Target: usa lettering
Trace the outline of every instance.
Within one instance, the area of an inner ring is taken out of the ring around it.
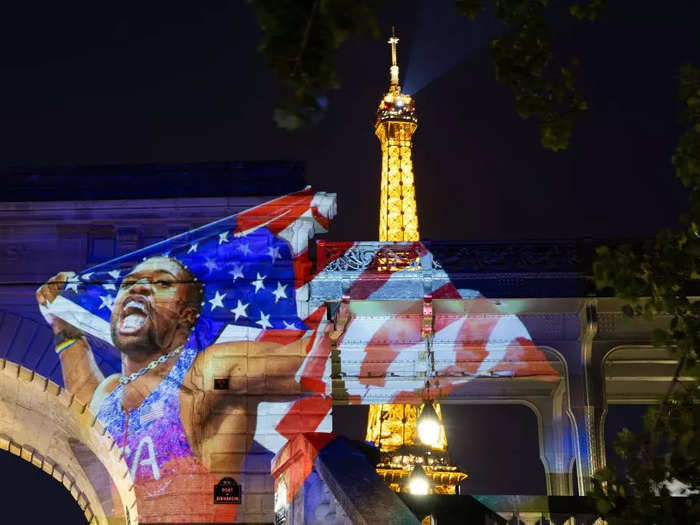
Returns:
[[[139,442],[134,456],[131,461],[131,466],[130,473],[132,481],[135,481],[137,472],[139,466],[150,467],[152,476],[156,480],[160,480],[160,473],[154,447],[153,441],[150,436],[144,436]],[[131,448],[127,445],[123,451],[128,464],[132,452]]]

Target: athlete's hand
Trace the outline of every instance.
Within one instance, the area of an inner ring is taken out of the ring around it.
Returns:
[[[59,318],[48,313],[48,307],[60,294],[63,290],[68,280],[76,275],[74,272],[60,272],[51,278],[43,285],[36,290],[36,298],[40,308],[42,315],[51,326],[55,334],[58,333],[66,328],[69,324]]]

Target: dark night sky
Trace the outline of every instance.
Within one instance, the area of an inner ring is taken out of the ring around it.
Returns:
[[[351,41],[342,47],[337,61],[342,88],[329,94],[330,112],[318,127],[292,134],[275,128],[270,115],[282,91],[256,51],[259,34],[249,7],[240,1],[191,3],[155,2],[16,2],[2,7],[0,23],[0,167],[16,165],[252,160],[305,160],[308,180],[316,189],[338,192],[339,212],[328,239],[376,239],[380,151],[371,126],[376,105],[387,86],[389,52],[384,40]],[[603,19],[593,25],[570,24],[561,13],[553,15],[561,48],[581,56],[584,87],[592,108],[577,124],[570,151],[555,154],[541,149],[534,123],[517,118],[509,90],[496,82],[488,55],[488,38],[498,34],[498,25],[486,14],[478,25],[452,17],[450,0],[381,1],[380,24],[385,34],[394,23],[400,36],[399,55],[406,90],[415,94],[420,121],[414,144],[417,192],[422,237],[437,239],[471,239],[609,237],[648,235],[662,226],[672,226],[685,203],[683,191],[673,177],[669,159],[678,135],[675,72],[688,59],[700,65],[697,25],[700,18],[700,3],[693,0],[666,2],[611,2]],[[447,409],[463,411],[448,424],[448,433],[470,436],[453,450],[471,476],[469,491],[539,493],[544,487],[537,451],[534,416],[522,407],[491,408],[479,406]]]

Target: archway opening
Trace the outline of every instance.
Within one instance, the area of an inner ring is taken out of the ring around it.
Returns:
[[[447,404],[442,404],[443,419],[448,440],[449,452],[453,463],[470,475],[460,486],[461,494],[502,494],[543,495],[547,493],[545,473],[540,457],[537,417],[529,407],[515,404]],[[365,440],[368,406],[333,406],[333,431],[351,439]]]
[[[624,468],[624,464],[617,455],[614,450],[614,444],[617,439],[618,434],[625,428],[637,433],[641,432],[643,428],[643,417],[650,405],[609,405],[606,418],[604,430],[606,464],[620,473]]]
[[[501,405],[469,404],[443,404],[442,408],[450,455],[453,462],[470,475],[461,485],[461,494],[501,494],[542,495],[547,493],[544,468],[540,458],[537,417],[529,407],[521,405],[505,404]]]
[[[64,485],[43,471],[18,456],[0,449],[0,472],[2,472],[4,481],[0,499],[3,510],[2,519],[3,523],[69,523],[73,524],[88,523],[84,514],[77,502]]]

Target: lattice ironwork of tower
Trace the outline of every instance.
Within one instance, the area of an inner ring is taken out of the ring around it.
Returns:
[[[412,135],[418,125],[412,97],[401,93],[396,55],[397,38],[393,33],[388,42],[391,46],[392,64],[390,68],[390,89],[380,103],[374,131],[381,142],[382,158],[379,241],[419,241],[419,236],[413,170],[411,157]],[[432,483],[431,493],[455,494],[457,485],[468,476],[451,464],[447,450],[447,440],[442,423],[436,442],[428,446],[422,444],[417,434],[417,419],[423,407],[409,404],[381,404],[369,406],[366,440],[374,443],[380,448],[380,460],[376,471],[389,485],[392,490],[399,492],[406,490],[406,482],[416,465],[421,465]],[[442,420],[440,403],[434,403],[437,419]],[[393,266],[395,262],[387,262],[387,266]],[[400,268],[386,268],[391,271]]]
[[[399,39],[393,35],[388,41],[391,47],[392,63],[390,70],[390,85],[389,90],[380,102],[375,123],[375,132],[381,144],[382,158],[379,236],[379,241],[419,241],[419,234],[412,157],[412,136],[417,127],[417,119],[412,97],[401,92],[399,81],[399,68],[397,64],[396,47]]]

